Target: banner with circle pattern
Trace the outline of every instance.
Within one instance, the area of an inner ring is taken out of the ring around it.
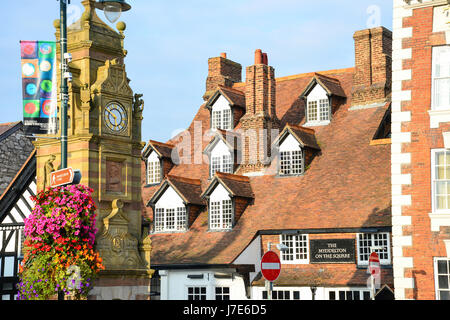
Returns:
[[[53,134],[57,132],[57,97],[56,64],[56,43],[51,41],[20,41],[21,51],[22,88],[23,96],[23,120],[26,132],[29,134]]]

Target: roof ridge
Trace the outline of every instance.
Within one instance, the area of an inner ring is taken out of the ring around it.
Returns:
[[[238,94],[245,95],[245,92],[242,91],[234,88],[221,85],[218,85],[219,89],[223,89],[231,91]]]
[[[313,134],[315,134],[315,130],[311,128],[304,127],[299,125],[287,124],[288,125],[286,126],[291,128],[300,130],[306,132]]]
[[[149,140],[149,143],[157,145],[170,147],[173,148],[175,147],[175,145],[170,143],[165,143],[153,140]]]
[[[354,72],[355,68],[356,67],[348,67],[350,68],[335,69],[320,71],[316,72],[316,71],[311,72],[303,73],[287,76],[275,78],[277,82],[283,81],[292,80],[300,78],[311,77],[315,74],[317,73],[322,75],[327,74],[345,73]],[[245,80],[244,82],[234,83],[233,85],[233,89],[244,87],[245,87],[246,83]]]
[[[250,178],[247,176],[233,174],[220,172],[215,172],[216,176],[220,178],[225,178],[237,181],[248,182],[250,182]]]
[[[170,181],[172,179],[177,181],[182,182],[189,184],[197,185],[201,185],[201,180],[199,179],[194,179],[183,177],[171,175],[167,175],[167,179]]]
[[[325,78],[334,82],[339,83],[339,80],[336,78],[330,77],[317,72],[315,72],[315,76],[316,75],[320,77]]]

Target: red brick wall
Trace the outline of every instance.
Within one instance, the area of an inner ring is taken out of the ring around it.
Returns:
[[[403,28],[413,27],[413,37],[403,40],[403,49],[412,48],[412,58],[404,62],[403,69],[412,69],[412,80],[403,81],[403,90],[411,90],[411,100],[402,103],[402,111],[411,111],[411,121],[402,123],[402,132],[411,132],[411,143],[404,143],[402,152],[411,154],[411,164],[403,166],[402,174],[411,174],[411,185],[403,185],[403,194],[411,194],[411,205],[403,208],[403,215],[412,217],[412,226],[404,227],[403,231],[405,236],[412,235],[412,246],[403,249],[403,256],[408,257],[413,257],[414,268],[405,271],[405,277],[413,278],[415,283],[415,289],[406,289],[406,299],[435,299],[434,263],[433,258],[447,256],[442,240],[450,237],[450,227],[441,227],[440,232],[432,232],[429,215],[432,211],[431,186],[431,149],[444,148],[442,136],[442,131],[450,131],[450,124],[442,124],[436,129],[430,129],[430,118],[427,111],[431,109],[432,49],[434,45],[445,44],[445,38],[443,33],[432,33],[433,19],[433,7],[427,7],[413,10],[413,17],[403,18]]]

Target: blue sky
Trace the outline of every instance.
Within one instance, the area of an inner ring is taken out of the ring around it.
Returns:
[[[125,44],[128,54],[125,61],[132,88],[135,92],[144,94],[145,107],[142,131],[144,141],[151,139],[162,141],[170,139],[173,133],[188,126],[201,104],[208,70],[207,59],[227,52],[228,58],[243,65],[243,79],[245,79],[245,67],[253,64],[254,51],[259,48],[268,53],[269,64],[275,68],[276,77],[285,76],[308,72],[350,67],[354,65],[353,33],[358,30],[381,25],[392,30],[392,1],[388,0],[232,0],[222,1],[200,0],[127,0],[133,7],[131,11],[124,13],[120,20],[125,21],[127,25]],[[22,120],[19,40],[55,40],[54,35],[53,21],[59,18],[59,3],[54,0],[16,0],[3,3],[0,58],[4,63],[0,77],[0,95],[3,101],[0,107],[0,123]],[[81,0],[72,0],[69,15],[72,19],[82,12]],[[103,12],[99,12],[99,16],[104,20]]]

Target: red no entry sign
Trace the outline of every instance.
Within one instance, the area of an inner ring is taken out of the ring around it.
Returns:
[[[265,279],[272,282],[276,280],[278,277],[280,273],[281,269],[281,265],[280,260],[278,256],[275,252],[271,251],[267,251],[262,258],[261,263],[261,271]]]
[[[378,270],[379,272],[380,264],[380,260],[378,255],[375,251],[373,252],[372,252],[369,258],[369,261],[368,270],[370,274],[375,274]]]

